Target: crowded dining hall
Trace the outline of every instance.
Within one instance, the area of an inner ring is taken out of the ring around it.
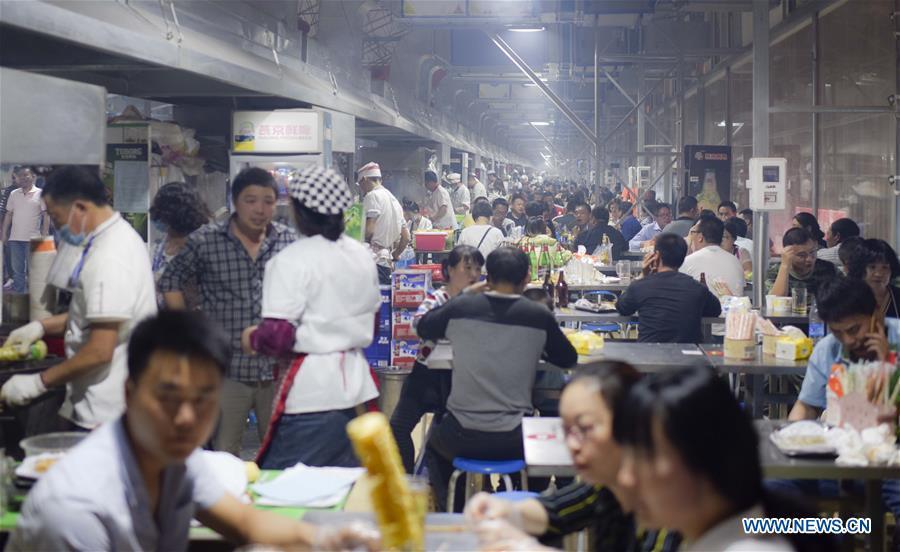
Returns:
[[[138,0],[121,2],[0,1],[0,545],[5,551],[162,550],[776,552],[900,550],[900,118],[900,5],[892,0]]]

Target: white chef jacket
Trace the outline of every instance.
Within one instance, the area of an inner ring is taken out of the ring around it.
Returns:
[[[379,396],[362,349],[371,344],[374,334],[374,318],[381,305],[377,269],[365,245],[344,235],[334,242],[320,235],[301,238],[280,252],[267,263],[263,283],[262,317],[289,321],[296,326],[294,352],[307,354],[288,394],[285,413],[298,414],[351,408]]]
[[[477,199],[480,197],[488,198],[488,194],[484,184],[478,181],[470,189],[470,198],[473,203]]]
[[[89,340],[91,323],[120,322],[118,340],[111,362],[69,382],[67,386],[67,395],[59,414],[81,427],[89,429],[116,418],[124,411],[124,385],[127,375],[127,343],[133,328],[144,319],[156,314],[157,306],[154,282],[147,246],[131,226],[116,212],[111,218],[96,228],[87,238],[80,275],[73,292],[64,339],[67,359],[73,357]]]
[[[457,226],[453,204],[447,189],[440,185],[432,192],[427,192],[426,197],[426,206],[431,212],[429,216],[435,228],[440,229],[456,229]],[[447,205],[447,212],[443,218],[438,218],[437,216],[440,206]]]
[[[372,218],[376,219],[374,231],[371,241],[371,246],[376,255],[377,264],[390,267],[393,260],[392,251],[401,238],[403,226],[405,222],[401,205],[390,191],[381,186],[366,194],[363,203],[366,219]]]
[[[465,184],[460,184],[451,191],[450,194],[454,209],[461,208],[466,205],[466,212],[470,211],[472,202],[469,190]]]

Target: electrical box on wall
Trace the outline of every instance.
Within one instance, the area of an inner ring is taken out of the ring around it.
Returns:
[[[628,168],[629,187],[632,188],[644,189],[650,185],[650,167],[643,166],[633,167],[634,166]]]
[[[784,210],[786,206],[786,185],[787,179],[785,158],[751,158],[749,166],[750,209],[764,211]]]

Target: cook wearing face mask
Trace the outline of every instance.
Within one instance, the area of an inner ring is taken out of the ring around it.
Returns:
[[[13,376],[0,389],[0,401],[11,406],[23,406],[54,387],[66,386],[67,395],[60,412],[59,429],[74,430],[90,430],[119,416],[124,408],[124,383],[127,375],[126,346],[132,327],[157,311],[150,260],[146,253],[146,245],[137,233],[109,204],[106,188],[95,172],[80,166],[65,166],[54,171],[47,180],[42,196],[62,243],[48,279],[51,285],[73,292],[68,312],[30,323],[12,332],[6,342],[25,354],[32,344],[46,335],[65,335],[66,360],[40,373]]]

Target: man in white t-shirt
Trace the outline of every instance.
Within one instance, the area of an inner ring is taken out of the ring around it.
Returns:
[[[382,285],[389,285],[393,264],[409,243],[410,235],[404,219],[402,207],[393,194],[382,185],[382,174],[377,163],[371,162],[359,169],[358,174],[360,188],[364,194],[363,207],[366,219],[365,239],[370,245],[374,254],[379,273],[379,280]]]
[[[468,187],[461,182],[461,175],[458,173],[452,173],[447,176],[447,181],[451,184],[452,188],[450,194],[455,214],[460,215],[466,215],[469,211],[472,203],[470,193]]]
[[[493,210],[490,204],[482,201],[475,204],[472,209],[472,215],[474,220],[474,224],[462,230],[457,245],[468,245],[477,248],[485,258],[496,249],[502,245],[504,240],[504,235],[502,230],[494,226],[491,222]]]
[[[425,204],[426,211],[425,215],[430,218],[435,229],[446,230],[455,230],[457,226],[452,203],[449,192],[439,184],[437,174],[433,171],[425,171],[424,178],[424,185],[427,190]]]
[[[15,173],[16,182],[19,187],[11,192],[7,201],[2,233],[5,245],[10,251],[10,270],[13,280],[12,292],[17,293],[28,293],[28,261],[30,240],[48,235],[49,217],[42,217],[45,209],[41,196],[41,190],[35,186],[35,175],[29,167],[24,167]]]
[[[692,254],[688,255],[679,270],[699,281],[704,274],[707,286],[718,296],[728,295],[737,296],[742,296],[745,282],[744,273],[740,262],[737,257],[721,248],[724,231],[724,225],[721,220],[712,217],[700,219],[690,231]]]
[[[124,389],[127,372],[127,342],[133,328],[144,319],[155,314],[157,310],[155,286],[146,245],[134,229],[108,203],[106,188],[95,172],[80,166],[67,166],[56,170],[48,178],[42,193],[48,213],[58,231],[62,244],[49,277],[50,282],[73,293],[68,312],[30,323],[12,332],[6,343],[23,352],[46,334],[65,336],[66,360],[40,373],[12,376],[0,390],[0,401],[13,407],[27,404],[51,388],[66,385],[66,399],[60,411],[61,427],[69,429],[92,429],[121,415],[125,404]]]

